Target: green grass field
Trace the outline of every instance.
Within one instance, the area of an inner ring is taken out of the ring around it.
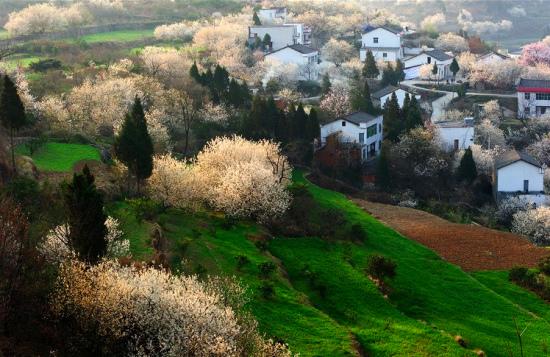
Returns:
[[[106,32],[94,34],[86,35],[79,38],[88,43],[113,42],[131,42],[153,37],[154,29],[144,29],[140,30],[125,30]]]
[[[69,172],[77,162],[83,160],[100,160],[100,155],[98,149],[88,145],[51,142],[47,142],[31,156],[28,149],[25,145],[21,145],[16,148],[16,154],[30,156],[39,170],[54,172]]]
[[[267,251],[260,250],[253,242],[264,229],[252,222],[240,221],[231,227],[222,215],[209,212],[192,214],[170,209],[156,219],[170,244],[170,261],[173,267],[192,273],[207,272],[213,274],[236,275],[248,285],[252,299],[249,307],[258,320],[261,330],[270,336],[287,342],[293,351],[303,356],[351,356],[359,344],[369,356],[405,355],[410,356],[460,356],[473,355],[473,349],[480,348],[490,356],[510,355],[519,356],[519,348],[515,334],[514,319],[521,328],[528,327],[523,336],[525,357],[544,355],[546,343],[550,343],[549,307],[535,296],[508,282],[504,273],[481,273],[470,275],[439,258],[434,252],[402,236],[373,218],[356,206],[343,195],[308,184],[309,191],[323,207],[341,211],[350,223],[360,223],[368,233],[368,240],[363,244],[346,241],[329,241],[316,238],[276,238],[270,241]],[[373,253],[384,254],[398,262],[397,276],[391,284],[394,292],[386,300],[364,273],[367,257]],[[258,291],[263,281],[258,276],[258,264],[267,261],[277,262],[279,269],[271,279],[275,289],[275,298],[265,300]],[[148,248],[146,239],[135,239],[132,249],[139,253]],[[250,262],[239,271],[236,267],[236,255],[245,255]],[[129,225],[128,235],[144,235],[144,227]],[[460,334],[468,343],[468,349],[461,348],[452,338]],[[298,174],[295,179],[305,183],[304,178]],[[311,273],[317,281],[312,284]]]
[[[13,70],[17,68],[17,66],[21,66],[25,68],[29,66],[32,62],[38,62],[42,57],[26,54],[19,54],[12,56],[8,57],[0,62],[0,66],[8,70]]]

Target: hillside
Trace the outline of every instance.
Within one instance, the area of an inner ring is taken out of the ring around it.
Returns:
[[[525,355],[541,355],[547,340],[549,307],[531,294],[507,282],[505,273],[477,273],[470,275],[439,258],[434,252],[402,236],[373,218],[342,195],[307,183],[300,174],[294,180],[306,184],[316,201],[323,207],[341,211],[349,222],[362,224],[369,235],[365,243],[346,241],[329,241],[316,238],[292,238],[278,237],[269,241],[267,246],[256,242],[264,240],[267,234],[265,229],[252,222],[234,222],[219,214],[208,212],[193,215],[177,210],[169,210],[152,219],[161,226],[165,240],[164,248],[171,266],[202,275],[209,273],[236,276],[249,286],[251,300],[248,306],[259,322],[261,330],[271,337],[288,343],[292,350],[303,356],[335,356],[356,355],[364,352],[368,355],[463,356],[466,352],[452,339],[459,334],[467,341],[470,352],[478,348],[490,355],[500,355],[509,349],[519,356],[514,319],[520,328],[528,327],[523,336]],[[397,276],[391,284],[394,292],[386,300],[363,272],[367,257],[376,251],[397,261]],[[154,229],[152,222],[135,220],[128,205],[121,203],[111,207],[111,213],[122,220],[124,229],[129,237],[141,237],[130,242],[135,255],[143,258],[150,254],[150,230]],[[259,278],[258,263],[275,262],[278,270],[270,277]],[[274,295],[266,298],[261,291],[273,283]],[[245,256],[247,261],[237,270],[237,256]]]

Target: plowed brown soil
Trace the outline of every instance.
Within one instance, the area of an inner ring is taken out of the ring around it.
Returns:
[[[358,205],[375,217],[405,236],[422,244],[437,252],[444,259],[463,268],[468,271],[483,270],[500,270],[509,269],[515,266],[534,266],[543,258],[550,255],[550,250],[545,248],[537,247],[522,237],[511,233],[499,231],[475,225],[455,224],[423,211],[414,209],[371,202],[358,199],[353,199]]]

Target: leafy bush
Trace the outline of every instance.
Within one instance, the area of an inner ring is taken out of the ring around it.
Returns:
[[[268,245],[267,241],[262,239],[263,240],[259,240],[254,243],[257,248],[262,252],[267,251],[268,247]]]
[[[515,282],[520,283],[524,281],[526,276],[528,273],[528,269],[523,267],[515,267],[510,270],[509,275],[509,280]]]
[[[141,222],[144,220],[151,220],[157,215],[161,212],[162,208],[159,204],[151,200],[143,198],[138,198],[134,199],[127,200],[127,201],[132,211],[139,222]]]
[[[548,257],[544,259],[539,263],[538,267],[540,271],[549,276],[550,276],[550,257]]]
[[[274,296],[274,292],[275,293],[273,284],[269,282],[263,282],[260,287],[260,292],[262,297],[266,299],[270,299]]]
[[[311,97],[318,96],[321,92],[321,87],[317,81],[299,81],[297,86],[297,90],[301,93],[307,96]]]
[[[381,255],[373,255],[369,258],[366,270],[367,274],[373,277],[382,281],[387,278],[391,279],[395,277],[397,264],[392,260]]]
[[[262,279],[266,279],[270,277],[276,269],[276,265],[272,262],[266,262],[258,264],[259,274]]]
[[[237,264],[237,270],[239,270],[239,271],[246,265],[250,263],[250,261],[247,256],[243,255],[239,255],[235,257]]]
[[[45,59],[43,60],[39,60],[38,62],[34,62],[29,65],[29,68],[34,71],[39,72],[44,72],[48,70],[55,69],[61,69],[62,67],[62,62],[56,59]]]

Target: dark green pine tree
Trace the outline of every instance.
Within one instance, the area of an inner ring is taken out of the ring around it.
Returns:
[[[194,62],[190,69],[189,73],[191,78],[192,78],[198,83],[202,84],[202,78],[197,66],[196,62]]]
[[[460,181],[466,181],[470,183],[474,181],[477,177],[478,173],[477,172],[477,168],[473,156],[471,149],[467,148],[464,153],[459,166],[457,170],[457,176]]]
[[[287,143],[293,140],[294,140],[295,131],[294,130],[295,126],[294,124],[296,113],[296,108],[294,104],[290,104],[287,108],[284,125],[283,131],[283,135],[286,139]]]
[[[272,45],[271,35],[270,37],[269,33],[266,33],[263,38],[263,43],[264,49],[270,50]]]
[[[264,112],[265,120],[265,125],[268,132],[268,137],[279,140],[278,135],[278,128],[280,124],[280,118],[281,114],[275,102],[274,98],[271,95],[267,100],[265,106],[265,114]]]
[[[408,91],[405,95],[403,102],[403,103],[401,110],[402,116],[405,120],[407,117],[410,105],[410,101],[411,101]]]
[[[400,116],[400,110],[395,92],[391,95],[391,99],[387,101],[384,107],[383,121],[384,133],[384,138],[393,142],[397,141],[402,132],[404,127],[402,118]]]
[[[380,73],[377,67],[376,62],[373,55],[371,51],[369,51],[371,50],[367,51],[366,58],[364,66],[362,70],[362,73],[365,78],[371,78],[369,79],[377,78]]]
[[[394,69],[392,64],[388,62],[387,68],[383,69],[381,83],[383,86],[392,85],[397,85],[397,83]]]
[[[229,74],[225,68],[219,65],[216,65],[213,76],[213,79],[210,86],[213,97],[213,101],[218,103],[228,95],[226,93],[230,82],[229,78]]]
[[[328,72],[327,74],[326,72],[323,76],[321,84],[321,95],[323,96],[329,93],[331,89],[332,86]]]
[[[307,115],[304,110],[302,103],[299,104],[294,115],[294,119],[292,123],[292,134],[294,140],[308,140],[309,135],[307,131],[308,123],[308,119]]]
[[[10,145],[12,166],[13,172],[16,172],[14,138],[15,132],[26,125],[27,123],[24,106],[20,98],[15,85],[9,76],[5,75],[2,80],[2,84],[0,88],[0,122],[8,131],[10,138]]]
[[[240,108],[244,103],[245,97],[243,97],[243,93],[242,88],[239,83],[235,80],[231,79],[229,83],[229,85],[227,93],[226,103],[236,108]]]
[[[396,64],[394,72],[395,79],[394,80],[396,84],[398,84],[405,79],[404,65],[402,61],[398,59],[396,63]]]
[[[107,249],[107,242],[106,240],[107,228],[105,224],[106,216],[103,211],[103,200],[94,183],[94,178],[86,165],[81,174],[74,174],[71,183],[65,183],[62,187],[63,196],[65,205],[69,229],[68,241],[70,246],[77,254],[80,259],[89,263],[94,264],[98,262],[106,253]]]
[[[128,167],[129,173],[135,176],[138,192],[139,194],[141,181],[147,178],[151,175],[153,167],[153,161],[152,157],[154,152],[152,140],[149,134],[143,108],[140,99],[136,97],[130,112],[126,116],[120,132],[115,139],[114,148],[116,157]]]
[[[414,128],[423,126],[423,121],[419,104],[415,96],[413,95],[409,105],[408,104],[407,116],[403,119],[405,119],[405,130],[409,131]]]
[[[201,75],[201,84],[205,86],[211,86],[211,84],[213,80],[213,73],[210,67]]]
[[[385,191],[389,191],[391,184],[391,180],[390,169],[388,159],[388,151],[387,147],[388,143],[384,142],[377,160],[376,175],[376,184],[381,190]]]
[[[450,69],[453,74],[453,78],[457,77],[456,76],[456,75],[460,69],[459,65],[456,59],[457,58],[453,58],[453,60],[450,66]]]
[[[368,80],[365,80],[365,81],[363,89],[363,95],[365,103],[364,111],[370,114],[375,114],[375,108],[372,102],[371,94],[370,92],[370,88],[368,84]]]
[[[250,139],[257,139],[268,138],[269,136],[266,131],[270,130],[264,125],[266,120],[265,115],[266,110],[265,109],[266,104],[265,103],[261,96],[258,95],[253,98],[252,105],[250,110],[243,120],[243,124],[242,131],[244,136]]]
[[[316,109],[312,107],[308,116],[308,130],[307,128],[308,136],[308,141],[312,141],[320,136],[320,129],[318,117]]]
[[[259,26],[263,25],[262,24],[258,15],[256,11],[254,11],[253,15],[253,19],[254,25]]]
[[[431,72],[433,76],[436,76],[438,73],[438,67],[436,62],[434,62],[434,64],[432,68],[432,71]]]

